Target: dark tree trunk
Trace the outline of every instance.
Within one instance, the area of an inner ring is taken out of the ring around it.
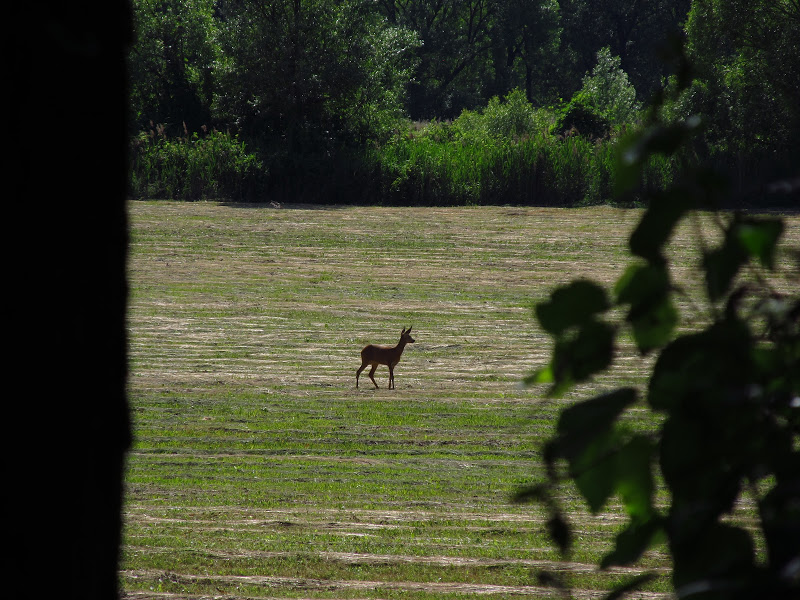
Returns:
[[[127,399],[126,272],[127,236],[126,195],[127,175],[126,78],[125,57],[131,38],[130,6],[122,0],[37,1],[14,10],[11,82],[4,88],[11,103],[12,134],[9,146],[4,222],[13,235],[7,234],[6,317],[12,332],[7,348],[7,407],[4,461],[11,476],[4,489],[11,536],[5,538],[11,554],[5,591],[9,598],[44,597],[99,599],[118,598],[117,568],[119,555],[124,458],[131,439]]]

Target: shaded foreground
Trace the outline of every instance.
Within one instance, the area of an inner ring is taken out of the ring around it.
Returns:
[[[521,377],[548,360],[547,337],[537,330],[528,307],[557,285],[583,275],[611,283],[622,273],[627,236],[640,213],[604,208],[577,210],[510,208],[258,208],[212,204],[132,203],[130,399],[136,440],[129,459],[121,583],[127,598],[200,597],[249,598],[454,598],[478,595],[547,597],[558,593],[536,581],[539,568],[555,569],[558,557],[543,534],[543,514],[533,507],[510,505],[508,498],[518,487],[542,477],[539,447],[564,403],[587,395],[587,386],[560,402],[543,401],[539,390],[518,387]],[[619,512],[590,517],[573,495],[565,499],[582,525],[576,551],[565,567],[581,597],[593,598],[639,570],[615,569],[598,573],[594,565],[621,524]],[[402,328],[412,324],[416,335],[396,369],[397,390],[388,390],[388,369],[375,372],[380,389],[354,387],[360,349],[367,343],[394,344]],[[645,374],[625,367],[633,350],[623,347],[617,367],[590,386],[601,390],[622,383],[640,385]],[[642,597],[668,597],[667,559],[661,552],[649,552],[642,564],[663,574]],[[689,252],[696,231],[680,230],[673,244],[676,264]],[[786,245],[800,247],[799,218],[787,219]],[[749,506],[741,506],[736,517],[747,521]],[[631,427],[648,428],[652,423],[636,422]]]

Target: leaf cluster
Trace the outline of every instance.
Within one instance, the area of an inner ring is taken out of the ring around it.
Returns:
[[[558,487],[565,478],[572,479],[594,514],[602,510],[612,496],[619,496],[629,518],[600,567],[634,564],[648,548],[665,539],[673,561],[673,585],[680,598],[795,598],[800,591],[800,295],[780,293],[769,285],[769,274],[777,269],[776,256],[783,227],[782,219],[715,212],[727,192],[722,180],[707,168],[688,165],[683,178],[653,197],[628,242],[633,259],[609,293],[595,281],[579,280],[559,288],[534,308],[537,321],[555,339],[551,362],[525,380],[532,384],[548,384],[550,396],[559,396],[612,365],[620,335],[629,330],[641,357],[656,355],[645,391],[624,387],[578,403],[562,411],[555,434],[543,451],[548,481],[519,492],[518,501],[542,501],[549,511],[548,531],[564,554],[573,544],[570,525],[557,503]],[[713,211],[720,229],[719,243],[701,245],[699,261],[710,320],[702,330],[678,333],[680,290],[672,276],[666,250],[674,229],[701,209]],[[645,127],[631,138],[621,158],[625,172],[619,187],[632,186],[652,155],[676,155],[688,142],[700,123],[695,119],[662,123],[656,104]],[[766,546],[766,555],[757,559],[753,531],[729,520],[735,504],[746,492],[755,500],[760,533]],[[652,433],[629,432],[624,426],[625,411],[643,405],[658,416],[659,428]],[[670,494],[667,506],[659,506],[654,499],[659,476]],[[683,87],[692,83],[688,63],[677,55]],[[614,592],[618,596],[647,581],[630,582]],[[614,308],[624,315],[618,323],[612,317]]]

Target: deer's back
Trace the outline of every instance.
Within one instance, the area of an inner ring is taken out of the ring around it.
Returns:
[[[395,347],[387,346],[383,346],[370,344],[364,347],[361,352],[362,361],[376,362],[387,365],[395,353]],[[399,354],[393,362],[399,362]]]

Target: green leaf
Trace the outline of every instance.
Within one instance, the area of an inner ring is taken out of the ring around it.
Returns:
[[[652,499],[654,488],[652,473],[652,462],[656,448],[654,443],[648,438],[641,435],[637,435],[627,442],[619,451],[616,456],[616,490],[620,495],[627,512],[632,518],[645,520],[651,517],[653,513]]]
[[[579,490],[589,505],[591,511],[595,513],[602,509],[609,498],[615,493],[619,494],[628,513],[633,519],[646,520],[653,515],[652,497],[654,488],[651,469],[655,446],[650,440],[643,436],[636,436],[623,443],[621,433],[614,425],[609,427],[596,436],[583,448],[582,452],[572,457],[570,464],[571,473]]]
[[[615,426],[617,418],[625,409],[636,400],[636,391],[631,388],[624,388],[574,405],[566,409],[562,412],[557,425],[557,453],[567,459],[571,473],[582,495],[586,500],[593,513],[599,511],[614,491],[617,484],[618,467],[616,453],[619,446],[619,435]]]
[[[537,584],[544,587],[552,587],[557,589],[564,595],[568,594],[569,588],[565,580],[565,575],[562,573],[558,573],[546,570],[542,570],[537,573]]]
[[[670,340],[678,322],[678,312],[668,297],[664,297],[651,303],[637,307],[628,314],[627,320],[632,324],[634,339],[640,352],[644,354],[654,349],[661,347]]]
[[[662,251],[672,234],[675,227],[689,209],[694,206],[694,200],[690,191],[680,186],[675,186],[666,192],[653,196],[649,205],[630,237],[629,244],[632,253],[643,258],[651,263],[660,264],[664,262]]]
[[[603,322],[590,322],[581,327],[578,335],[570,345],[570,371],[575,381],[580,382],[586,381],[594,374],[606,368],[611,364],[613,352],[613,345],[615,330],[611,325]]]
[[[746,325],[738,320],[727,320],[715,324],[706,331],[682,336],[669,343],[661,352],[653,368],[648,391],[648,401],[654,410],[676,411],[683,405],[688,410],[696,410],[701,406],[710,407],[714,410],[724,410],[724,406],[716,406],[728,395],[728,391],[747,384],[753,372],[752,337]]]
[[[657,265],[638,263],[629,266],[614,286],[614,292],[616,296],[616,301],[620,304],[636,305],[646,301],[650,298],[661,295],[669,290],[669,278],[666,268],[662,265]]]
[[[706,252],[703,259],[703,266],[706,272],[706,288],[709,299],[713,302],[719,301],[728,291],[732,282],[739,270],[747,262],[747,256],[738,244],[726,242],[722,247]]]
[[[517,503],[542,502],[548,502],[550,497],[550,488],[544,484],[535,484],[537,485],[527,486],[520,489],[513,495],[512,502]]]
[[[617,176],[615,180],[614,193],[615,197],[620,197],[631,191],[641,182],[642,172],[644,162],[639,155],[637,150],[631,150],[637,147],[643,134],[640,132],[635,132],[622,139],[618,147],[616,161],[616,170]]]
[[[587,381],[594,374],[608,367],[612,362],[614,347],[615,328],[604,322],[591,321],[582,325],[574,337],[558,339],[554,348],[551,368],[553,372],[555,384],[550,392],[551,395],[558,396],[575,383]]]
[[[766,268],[773,269],[775,250],[783,229],[781,220],[767,220],[743,219],[737,216],[728,227],[723,244],[718,248],[707,252],[702,263],[706,271],[706,280],[707,292],[711,301],[718,301],[727,293],[733,280],[743,265],[751,259],[756,259]]]
[[[582,451],[583,447],[595,437],[607,432],[622,412],[636,401],[638,392],[633,388],[622,388],[573,405],[562,411],[557,426],[560,443],[559,449],[563,456],[568,457]]]
[[[645,353],[655,348],[663,346],[670,340],[678,320],[678,314],[669,296],[670,284],[668,273],[664,265],[642,264],[630,266],[615,287],[618,303],[631,305],[626,319],[632,326],[635,341],[640,352]]]
[[[657,359],[649,382],[648,395],[648,401],[653,410],[672,411],[683,402],[685,397],[691,394],[691,389],[701,382],[693,378],[705,372],[707,353],[710,349],[708,335],[704,333],[681,336],[663,349]]]
[[[659,463],[665,482],[671,491],[672,499],[671,514],[680,521],[671,530],[672,543],[680,543],[684,537],[688,544],[695,533],[712,523],[731,510],[741,489],[744,471],[732,455],[736,450],[730,448],[726,423],[718,423],[713,426],[693,415],[673,415],[664,424],[661,437]],[[746,439],[736,436],[745,444]]]
[[[554,514],[547,522],[546,527],[551,538],[559,548],[562,554],[566,554],[571,549],[572,541],[572,536],[568,524],[560,514]]]
[[[523,379],[523,385],[530,385],[550,383],[554,383],[555,379],[551,366],[547,366],[537,370]]]
[[[544,444],[542,451],[542,458],[545,464],[546,472],[548,477],[551,481],[555,481],[559,478],[556,469],[556,461],[560,454],[560,452],[557,439],[552,439]]]
[[[615,490],[617,473],[616,456],[619,434],[614,427],[604,434],[596,437],[585,447],[583,452],[570,461],[570,474],[573,478],[578,489],[586,501],[592,513],[596,514],[602,509]]]
[[[683,121],[667,124],[655,124],[631,137],[625,144],[618,163],[618,177],[617,194],[621,194],[630,189],[640,181],[642,168],[653,154],[671,155],[692,136],[701,123],[700,117],[693,116]]]
[[[655,125],[648,130],[641,140],[637,150],[642,153],[651,154],[661,153],[667,155],[672,154],[689,139],[692,132],[700,125],[701,121],[698,116],[692,116],[685,120],[673,123]]]
[[[793,561],[797,562],[798,552],[798,540],[800,540],[800,452],[788,452],[786,455],[787,477],[781,477],[774,487],[760,500],[759,507],[769,559],[772,568],[781,571],[787,568]]]
[[[687,537],[686,543],[679,546],[672,545],[674,562],[673,583],[678,597],[684,597],[701,590],[706,590],[711,586],[732,591],[740,582],[753,574],[754,568],[754,547],[750,535],[743,529],[729,525],[716,523]]]
[[[673,185],[665,191],[651,195],[649,206],[631,235],[629,245],[632,253],[645,259],[649,262],[656,264],[664,263],[663,250],[680,220],[691,210],[716,206],[727,187],[726,182],[712,170],[705,168],[698,168],[680,182]]]
[[[739,223],[736,232],[739,241],[751,258],[757,259],[765,268],[773,269],[775,250],[779,239],[783,231],[783,222],[779,219],[756,220],[750,219]]]
[[[538,321],[547,332],[555,336],[561,335],[569,328],[581,325],[591,319],[594,315],[606,311],[610,306],[604,289],[593,282],[585,280],[579,280],[558,288],[552,293],[549,301],[542,302],[536,305],[535,310]]]
[[[595,373],[608,367],[612,362],[614,347],[615,328],[604,322],[590,321],[582,324],[578,330],[558,338],[554,347],[550,365],[536,371],[523,380],[525,384],[552,383],[547,393],[548,397],[559,397],[576,383],[586,381]]]
[[[614,549],[603,557],[600,564],[601,569],[606,569],[613,566],[626,566],[634,563],[656,542],[663,537],[664,532],[663,528],[664,524],[663,519],[659,517],[653,517],[645,520],[637,519],[632,519],[628,526],[616,536]]]

